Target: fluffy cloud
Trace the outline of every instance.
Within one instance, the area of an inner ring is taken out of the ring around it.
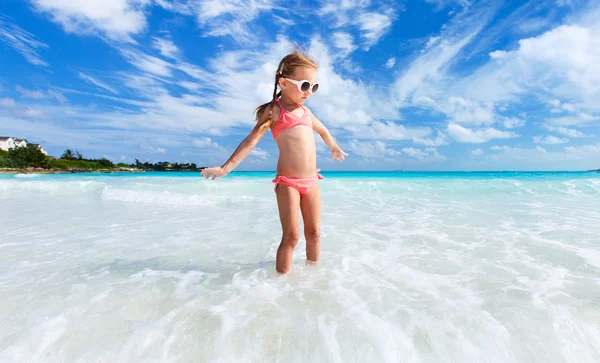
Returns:
[[[478,157],[484,155],[484,151],[482,149],[478,148],[471,151],[471,156],[476,157]]]
[[[349,33],[345,32],[335,32],[332,36],[332,41],[335,47],[342,51],[342,56],[346,56],[356,49],[356,47],[353,43],[353,37]]]
[[[255,0],[251,1],[237,0],[206,0],[198,2],[195,8],[198,22],[202,28],[206,31],[205,35],[214,36],[234,36],[236,41],[247,41],[253,39],[253,35],[250,29],[248,28],[248,24],[259,16],[263,12],[270,10],[275,6],[275,0]]]
[[[161,38],[153,37],[153,44],[154,48],[158,50],[164,56],[170,58],[177,58],[180,52],[177,46],[170,40]]]
[[[365,47],[368,50],[372,46],[377,43],[382,36],[391,29],[392,22],[392,18],[385,14],[374,12],[366,12],[359,15],[357,19]]]
[[[586,137],[586,135],[580,131],[576,129],[572,129],[565,127],[556,127],[551,125],[547,125],[544,127],[550,131],[551,131],[559,133],[570,138],[581,138]]]
[[[351,29],[358,32],[362,41],[363,49],[368,50],[379,42],[382,37],[391,29],[395,16],[395,11],[384,1],[365,1],[361,0],[357,1],[337,0],[329,1],[321,1],[322,6],[318,13],[322,17],[328,18],[327,22],[334,28],[344,28]]]
[[[489,54],[493,61],[480,69],[459,86],[471,90],[468,94],[473,98],[488,102],[515,101],[522,95],[533,91],[549,97],[561,99],[568,98],[573,102],[562,104],[558,100],[553,104],[554,111],[574,112],[579,109],[589,112],[599,112],[600,108],[596,100],[600,98],[600,29],[600,21],[591,19],[592,14],[600,15],[598,10],[581,20],[581,24],[563,25],[548,31],[538,36],[520,40],[518,49],[511,51],[496,51]]]
[[[214,142],[211,138],[207,137],[202,137],[193,140],[193,145],[199,148],[208,148],[223,149],[218,143]]]
[[[402,151],[405,154],[422,162],[430,162],[446,160],[444,156],[438,153],[438,151],[434,148],[426,148],[422,150],[415,148],[403,148]]]
[[[380,141],[368,142],[364,142],[354,139],[348,140],[348,149],[352,154],[361,156],[368,159],[374,159],[392,157],[398,156],[402,153],[395,149],[387,147],[385,143]]]
[[[394,67],[396,63],[396,58],[394,57],[392,57],[386,62],[385,67],[389,69],[390,69]]]
[[[503,131],[492,128],[486,128],[474,130],[459,125],[450,123],[448,126],[447,130],[450,136],[454,138],[457,141],[463,143],[484,143],[493,139],[505,139],[519,137],[519,135],[513,132]]]
[[[66,32],[81,34],[91,34],[98,33],[114,40],[132,41],[131,36],[139,33],[146,28],[146,17],[143,9],[150,4],[152,0],[96,0],[76,1],[54,0],[31,0],[38,11],[49,14],[54,21],[61,25]]]
[[[565,138],[561,138],[551,135],[547,135],[549,136],[534,136],[533,139],[535,143],[548,144],[552,145],[556,144],[560,144],[567,143],[569,140]]]

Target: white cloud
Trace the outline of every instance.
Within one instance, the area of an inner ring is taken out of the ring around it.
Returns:
[[[16,89],[22,96],[22,97],[36,99],[44,99],[48,96],[42,91],[34,91],[28,90],[18,85],[17,84]]]
[[[575,106],[571,104],[567,103],[564,103],[562,106],[563,109],[570,112],[575,112],[576,110]]]
[[[395,106],[400,108],[412,105],[431,107],[431,103],[425,104],[419,104],[416,100],[433,100],[438,107],[443,109],[450,96],[466,99],[468,103],[471,97],[464,97],[456,86],[457,82],[447,75],[448,69],[453,63],[461,52],[480,32],[489,21],[494,13],[495,8],[481,5],[480,8],[464,11],[453,17],[451,21],[445,25],[441,33],[435,37],[431,37],[420,55],[411,62],[394,84],[392,95]]]
[[[550,131],[556,132],[568,137],[573,138],[581,138],[586,137],[586,135],[580,131],[575,129],[570,129],[566,127],[557,127],[549,125],[547,125],[544,127]]]
[[[505,139],[519,137],[519,135],[513,132],[503,131],[492,128],[486,128],[475,130],[469,129],[457,124],[450,123],[447,129],[448,133],[457,141],[463,143],[484,143],[493,139]]]
[[[439,42],[441,38],[440,36],[430,36],[424,48],[421,52],[422,53],[428,50]]]
[[[565,152],[569,154],[574,156],[579,159],[584,159],[593,160],[597,163],[600,158],[600,144],[593,145],[585,145],[577,147],[570,146],[564,148]],[[598,168],[597,164],[595,167]]]
[[[573,146],[568,146],[558,151],[549,151],[537,145],[530,148],[520,148],[505,146],[494,146],[489,149],[495,151],[493,159],[496,165],[502,169],[509,170],[586,170],[598,167],[597,160],[600,160],[600,144],[591,145]]]
[[[171,70],[172,64],[165,61],[159,58],[143,53],[140,51],[130,48],[119,48],[121,52],[130,63],[138,68],[143,71],[157,76],[170,77],[172,74]]]
[[[58,101],[62,103],[68,102],[67,101],[67,99],[61,92],[54,90],[49,89],[48,88],[47,93],[50,98],[54,98]]]
[[[579,110],[584,113],[600,112],[600,104],[595,100],[600,99],[600,28],[600,10],[590,11],[590,20],[595,14],[595,20],[585,21],[580,19],[580,23],[559,26],[538,36],[520,40],[518,49],[511,51],[499,51],[491,53],[492,61],[461,82],[457,87],[468,93],[470,97],[488,102],[517,102],[522,95],[533,94],[552,99],[552,104],[555,112],[567,111],[572,112]],[[572,102],[561,104],[559,99],[570,99]]]
[[[147,27],[146,18],[144,12],[145,7],[150,4],[151,0],[92,0],[78,1],[56,0],[31,0],[38,11],[50,14],[53,21],[60,24],[66,32],[80,34],[91,34],[98,33],[114,40],[132,41],[131,36],[139,33]]]
[[[438,11],[446,7],[455,5],[463,7],[467,7],[471,4],[469,0],[425,0],[426,2],[431,4],[435,6],[435,10]]]
[[[476,149],[475,149],[471,151],[471,155],[474,157],[478,157],[483,155],[484,153],[484,151],[482,149],[478,148]]]
[[[385,14],[373,12],[366,12],[359,15],[357,19],[364,45],[367,50],[378,42],[381,37],[388,32],[392,25],[392,18]]]
[[[193,145],[199,148],[208,148],[223,149],[218,143],[214,142],[211,138],[207,137],[201,137],[193,140]]]
[[[425,162],[441,161],[447,159],[443,155],[439,154],[435,148],[427,148],[422,150],[415,148],[403,148],[402,151],[405,154],[420,161]]]
[[[368,159],[374,159],[390,157],[398,156],[402,153],[397,150],[392,148],[388,148],[385,143],[380,141],[366,142],[362,142],[355,139],[348,140],[348,150],[354,154],[362,156]]]
[[[326,22],[331,28],[346,28],[359,33],[364,49],[368,50],[378,42],[391,28],[394,19],[396,15],[396,9],[402,5],[398,4],[392,9],[386,1],[370,0],[321,0],[322,7],[317,11],[318,15],[328,18]]]
[[[423,128],[408,128],[403,125],[392,122],[387,122],[373,121],[369,123],[357,125],[345,125],[344,128],[350,132],[354,138],[369,139],[392,140],[419,140],[423,145],[432,144],[427,146],[434,146],[435,141],[423,139],[427,136],[431,134],[431,129],[422,127]]]
[[[390,69],[394,67],[396,63],[396,58],[394,57],[392,57],[386,62],[385,67],[389,69]]]
[[[177,83],[179,84],[179,85],[191,91],[196,91],[202,87],[202,85],[194,82],[186,81],[181,81]]]
[[[542,136],[534,136],[533,139],[536,144],[540,143],[543,144],[551,144],[549,145],[566,143],[570,140],[564,138],[560,138],[552,135],[549,135],[544,137]]]
[[[153,37],[153,44],[154,48],[158,50],[164,56],[170,58],[176,58],[180,55],[180,51],[171,40],[162,38]]]
[[[437,131],[437,135],[434,140],[430,138],[412,137],[412,141],[418,144],[431,147],[436,147],[449,144],[448,143],[446,137],[446,135],[438,130]]]
[[[448,115],[451,120],[457,123],[478,125],[487,124],[491,124],[495,122],[495,114],[493,105],[480,103],[460,97],[449,97],[447,104],[441,107],[441,111]]]
[[[48,66],[48,63],[42,60],[39,54],[40,49],[49,48],[46,44],[36,39],[34,35],[15,24],[9,23],[5,17],[0,12],[0,42],[4,42],[4,43],[18,52],[31,64],[43,66]]]
[[[51,99],[53,98],[62,103],[67,101],[66,97],[60,92],[53,90],[49,89],[45,91],[39,90],[29,90],[18,85],[17,84],[16,89],[21,95],[21,97],[26,98],[41,100],[46,99]]]
[[[534,18],[528,19],[522,22],[518,26],[518,31],[522,33],[531,33],[536,32],[548,27],[552,24],[551,19],[547,18],[538,17]]]
[[[83,73],[79,71],[78,75],[81,79],[85,81],[101,88],[115,94],[119,93],[113,88],[91,76]]]
[[[159,146],[155,146],[154,143],[151,142],[147,140],[144,141],[140,143],[140,147],[147,152],[154,154],[157,153],[162,154],[166,153],[167,150],[163,147]]]
[[[0,101],[0,116],[4,116],[11,117],[18,119],[33,119],[36,121],[45,120],[49,118],[49,114],[46,111],[49,106],[32,105],[24,104],[19,104],[14,100],[10,98],[2,98]],[[36,130],[35,126],[32,130]],[[21,120],[17,121],[21,123]]]
[[[548,121],[550,124],[562,126],[590,126],[596,123],[600,122],[600,115],[597,116],[586,113],[581,113],[574,116],[569,116],[549,119]]]
[[[505,128],[510,129],[524,127],[526,123],[525,120],[520,119],[516,117],[502,117],[501,119],[503,123]]]
[[[191,15],[192,11],[190,5],[187,1],[171,0],[154,0],[156,4],[162,7],[167,10],[178,13],[186,15]]]
[[[260,160],[266,160],[268,157],[268,153],[262,149],[256,147],[251,151],[250,156],[252,156]]]
[[[491,149],[489,150],[496,151],[507,151],[505,152],[515,151],[517,152],[523,150],[519,148],[515,148],[507,146],[493,146],[489,148]]]
[[[0,98],[0,107],[7,108],[12,108],[16,107],[16,104],[14,100],[9,98]]]
[[[260,13],[271,10],[274,6],[275,0],[254,0],[250,1],[238,0],[204,0],[197,3],[196,11],[199,24],[206,29],[205,35],[214,36],[233,36],[236,41],[247,41],[253,39],[253,34],[248,27],[249,23],[258,17]]]
[[[349,33],[345,32],[335,32],[332,36],[332,41],[335,47],[342,51],[342,56],[345,57],[356,49],[356,47],[353,43],[353,38]]]

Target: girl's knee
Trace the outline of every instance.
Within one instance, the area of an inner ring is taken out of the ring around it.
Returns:
[[[285,245],[295,247],[297,244],[299,240],[299,232],[297,231],[291,231],[284,233],[282,237],[282,245]]]
[[[320,228],[318,227],[306,227],[304,231],[305,237],[307,242],[319,242],[320,238]]]

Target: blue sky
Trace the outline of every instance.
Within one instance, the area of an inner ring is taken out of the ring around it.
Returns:
[[[118,162],[170,160],[210,166],[222,164],[253,126],[253,109],[271,98],[274,74],[279,60],[295,47],[301,47],[318,61],[320,90],[307,104],[350,155],[343,164],[330,160],[330,153],[318,136],[318,165],[324,170],[580,170],[600,167],[600,1],[556,0],[535,2],[447,0],[405,1],[355,0],[85,0],[5,0],[0,3],[0,136],[13,136],[42,144],[51,155],[59,155],[66,148],[79,150],[87,157],[106,157]],[[276,145],[269,132],[237,170],[274,170],[277,159]]]

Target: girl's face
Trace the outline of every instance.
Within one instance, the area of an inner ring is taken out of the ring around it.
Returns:
[[[306,81],[310,82],[310,88],[313,89],[313,92],[317,90],[312,86],[316,83],[316,77],[317,69],[310,67],[297,67],[294,72],[292,76],[287,77],[289,80],[284,79],[286,78],[281,78],[279,82],[284,94],[293,102],[298,104],[302,104],[313,94],[309,91],[303,92],[299,89],[298,85],[290,81],[288,80],[300,81]]]

